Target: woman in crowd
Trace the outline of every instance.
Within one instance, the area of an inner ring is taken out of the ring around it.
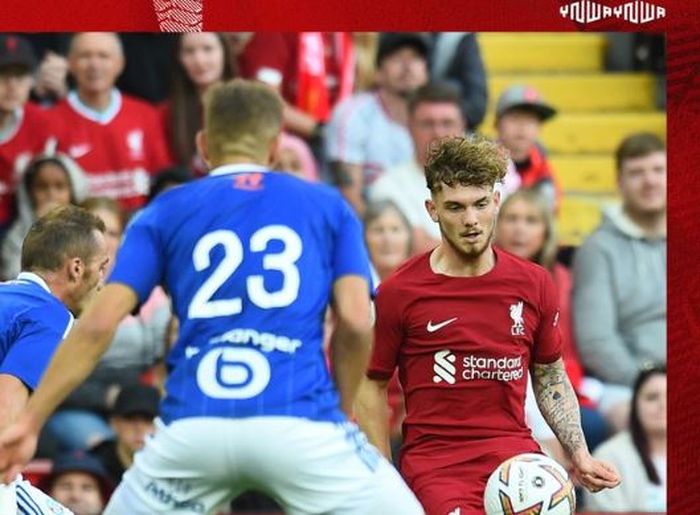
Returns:
[[[412,246],[412,228],[409,221],[396,205],[389,199],[368,204],[364,218],[364,233],[374,275],[374,282],[376,286],[389,276],[403,263],[410,257]],[[388,396],[390,423],[390,438],[394,459],[397,459],[402,437],[401,426],[405,417],[405,410],[402,391],[396,372],[389,383]]]
[[[112,342],[97,368],[67,399],[59,410],[47,423],[44,435],[45,453],[87,449],[112,436],[112,431],[106,419],[122,387],[142,381],[151,371],[153,366],[163,358],[165,351],[165,335],[170,316],[170,306],[168,298],[161,289],[157,288],[135,316],[129,316],[119,325]],[[124,214],[117,202],[108,198],[88,198],[81,205],[102,219],[106,227],[105,238],[112,267],[123,234],[125,222]]]
[[[573,335],[570,302],[572,284],[569,271],[562,265],[556,262],[557,244],[554,217],[548,201],[534,190],[522,189],[509,196],[501,205],[496,230],[496,242],[504,250],[524,259],[532,261],[542,266],[550,272],[559,293],[560,312],[559,323],[562,335],[563,353],[566,369],[572,384],[578,395],[581,406],[582,425],[589,446],[592,450],[607,437],[607,429],[605,421],[595,407],[595,403],[583,393],[584,378]],[[535,436],[558,460],[566,462],[564,454],[550,429],[543,422],[533,398],[529,395],[527,404],[528,420],[535,431]]]
[[[47,153],[35,157],[27,166],[18,187],[17,196],[18,215],[2,242],[0,279],[14,279],[20,271],[22,243],[33,222],[51,209],[60,205],[75,204],[83,200],[87,193],[87,181],[81,168],[67,155],[60,153]]]
[[[629,430],[621,432],[602,444],[594,453],[595,457],[609,462],[618,469],[623,480],[620,486],[594,494],[584,493],[585,505],[589,511],[606,512],[666,512],[667,458],[667,376],[665,367],[656,367],[641,372],[634,385],[629,425]]]
[[[207,170],[206,165],[198,154],[195,144],[195,135],[202,127],[202,97],[210,87],[217,83],[235,78],[236,74],[229,40],[224,33],[188,33],[179,35],[176,47],[177,55],[170,98],[164,105],[163,114],[167,132],[170,139],[170,148],[174,162],[191,169],[198,176],[205,175]]]

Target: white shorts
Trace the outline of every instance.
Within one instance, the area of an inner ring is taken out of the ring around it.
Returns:
[[[38,489],[33,486],[19,475],[16,480],[9,485],[0,484],[0,514],[5,515],[11,514],[24,515],[73,515],[73,512],[63,506]]]
[[[249,489],[259,490],[275,499],[290,514],[382,515],[394,513],[405,515],[424,514],[422,507],[395,469],[367,440],[354,424],[317,422],[291,417],[255,417],[246,419],[194,418],[178,420],[166,426],[157,418],[155,434],[147,440],[144,449],[136,454],[134,464],[125,474],[105,511],[105,515],[171,514],[208,514],[227,504],[231,499]]]

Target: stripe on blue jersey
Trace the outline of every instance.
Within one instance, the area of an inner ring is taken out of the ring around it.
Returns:
[[[16,484],[16,489],[18,501],[18,507],[24,510],[27,515],[41,515],[44,513],[40,507],[32,497],[30,493],[20,484]],[[24,502],[26,506],[22,506]]]

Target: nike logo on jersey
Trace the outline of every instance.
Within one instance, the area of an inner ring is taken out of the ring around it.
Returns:
[[[91,146],[88,144],[80,144],[76,145],[72,145],[68,150],[68,154],[74,159],[78,159],[84,156],[91,151]]]
[[[453,317],[455,318],[452,318],[436,324],[433,324],[432,321],[429,321],[426,327],[427,331],[430,333],[432,333],[436,331],[457,320],[457,317]]]

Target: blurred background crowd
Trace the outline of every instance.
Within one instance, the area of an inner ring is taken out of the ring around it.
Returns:
[[[495,237],[501,248],[549,269],[559,290],[566,367],[581,404],[583,426],[590,448],[623,471],[623,487],[582,500],[583,507],[598,511],[664,511],[666,474],[666,226],[665,53],[663,36],[634,34],[437,33],[243,32],[182,34],[0,34],[0,280],[10,280],[19,273],[21,244],[32,222],[56,204],[81,204],[104,219],[113,257],[130,216],[163,190],[207,174],[207,165],[197,151],[194,138],[202,125],[202,98],[213,84],[237,77],[258,80],[279,91],[285,101],[285,129],[274,168],[303,178],[335,185],[364,222],[366,241],[378,283],[411,256],[436,246],[441,233],[422,205],[428,194],[422,169],[430,142],[438,138],[477,132],[501,142],[511,155]],[[97,514],[152,429],[158,410],[159,387],[166,372],[164,359],[178,332],[166,293],[157,289],[139,313],[123,322],[99,367],[50,420],[41,438],[40,457],[26,472],[77,514]],[[568,460],[531,399],[527,401],[528,422],[545,450],[566,466]],[[234,512],[274,510],[274,502],[252,493],[234,502]],[[395,380],[390,401],[394,442],[400,443],[402,414],[401,389]]]

